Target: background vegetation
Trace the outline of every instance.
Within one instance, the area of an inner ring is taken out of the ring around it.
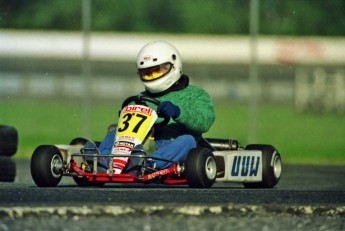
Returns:
[[[219,0],[215,1],[205,0],[152,0],[148,1],[142,0],[93,0],[92,5],[92,29],[96,31],[147,32],[215,34],[249,34],[249,0]],[[337,36],[345,35],[345,0],[340,0],[260,0],[260,34],[289,35],[314,35]],[[38,0],[0,0],[0,28],[34,29],[69,30],[81,30],[81,12],[82,0],[60,0],[56,1]]]
[[[345,157],[343,153],[345,146],[343,139],[345,135],[345,117],[332,114],[321,115],[311,114],[303,114],[295,113],[292,106],[279,106],[259,105],[258,114],[257,143],[272,144],[279,150],[282,155],[284,163],[313,164],[345,164]],[[60,101],[28,100],[24,101],[20,100],[0,100],[0,113],[1,123],[15,125],[19,133],[19,148],[15,158],[30,158],[35,148],[42,144],[67,144],[74,138],[79,137],[82,133],[82,107],[79,101]],[[205,137],[224,138],[235,138],[243,145],[247,145],[248,119],[248,109],[246,105],[216,104],[216,120],[210,131],[204,135]],[[117,111],[121,104],[110,102],[104,103],[94,102],[91,106],[91,131],[92,137],[87,137],[96,141],[102,140],[106,134],[106,130],[109,124],[117,122]]]
[[[92,0],[92,32],[134,32],[147,33],[249,35],[249,10],[250,0]],[[257,119],[257,142],[272,144],[282,153],[284,163],[331,164],[345,164],[345,141],[345,117],[334,114],[314,114],[310,113],[296,114],[292,105],[259,105]],[[15,126],[19,132],[19,149],[14,158],[30,158],[33,151],[39,144],[66,143],[82,134],[82,102],[78,99],[70,101],[24,98],[3,96],[0,100],[0,123]],[[345,0],[260,0],[260,35],[305,36],[345,36]],[[10,29],[80,31],[82,27],[82,0],[0,0],[0,29]],[[247,145],[248,123],[248,104],[226,104],[216,103],[217,120],[205,137],[230,138],[238,139],[242,145]],[[90,115],[92,140],[101,140],[105,135],[107,126],[117,121],[115,102],[101,103],[92,102]],[[30,69],[36,70],[32,60],[28,60],[34,67]],[[29,71],[15,70],[24,73]],[[15,60],[20,66],[19,60]]]

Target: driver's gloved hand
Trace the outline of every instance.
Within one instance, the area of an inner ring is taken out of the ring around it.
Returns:
[[[176,105],[169,101],[164,101],[159,104],[157,109],[157,113],[163,115],[170,117],[174,119],[178,118],[180,115],[180,108]]]

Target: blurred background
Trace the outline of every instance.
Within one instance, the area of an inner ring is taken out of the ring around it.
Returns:
[[[54,1],[32,0],[0,0],[0,123],[15,126],[19,133],[19,146],[17,158],[29,158],[37,145],[48,143],[67,143],[75,137],[89,137],[94,140],[101,140],[105,135],[107,126],[117,121],[119,107],[124,98],[144,90],[136,74],[135,58],[141,47],[152,40],[166,40],[175,45],[183,57],[184,72],[190,76],[191,82],[204,88],[215,102],[216,123],[204,137],[235,138],[243,145],[250,143],[272,143],[281,153],[286,163],[345,164],[345,0],[326,1],[322,0],[216,0],[149,0],[94,0]]]

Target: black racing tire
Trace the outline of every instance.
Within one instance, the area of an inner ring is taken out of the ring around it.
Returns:
[[[56,146],[52,145],[40,145],[34,150],[31,160],[31,174],[33,179],[37,186],[42,187],[53,187],[57,186],[61,179],[63,175],[62,166],[63,168],[63,159],[60,150]]]
[[[14,161],[9,157],[5,156],[0,156],[0,181],[3,182],[14,182],[16,174],[16,165]]]
[[[100,187],[105,185],[105,182],[90,182],[86,180],[88,179],[77,177],[79,176],[74,176],[73,179],[78,186],[83,187],[90,187],[94,186],[96,187]],[[70,143],[70,145],[85,145],[85,143],[89,141],[88,139],[80,137],[73,139]],[[98,144],[97,146],[99,146]]]
[[[70,145],[85,145],[85,143],[89,141],[88,139],[80,137],[76,137],[78,138],[74,138],[70,143]]]
[[[0,156],[10,156],[14,155],[17,151],[18,141],[18,135],[17,131],[14,127],[5,125],[0,125]]]
[[[215,183],[217,171],[216,161],[214,156],[211,150],[207,148],[195,148],[190,150],[186,159],[185,164],[185,176],[187,180],[187,184],[192,188],[209,188]]]
[[[262,152],[262,181],[260,182],[246,183],[242,184],[247,188],[273,188],[279,181],[281,176],[282,170],[282,162],[280,153],[276,150],[276,148],[271,145],[252,144],[245,146],[245,150],[258,150]]]
[[[74,138],[70,143],[70,145],[84,145],[86,142],[91,141],[85,138],[79,137],[76,138]],[[101,142],[97,141],[93,141],[96,145],[98,148]]]

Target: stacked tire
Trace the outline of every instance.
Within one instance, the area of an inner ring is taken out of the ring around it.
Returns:
[[[6,125],[0,125],[0,181],[7,182],[12,182],[15,180],[16,172],[16,166],[14,161],[11,157],[17,152],[18,140],[18,135],[17,131],[14,127]]]

